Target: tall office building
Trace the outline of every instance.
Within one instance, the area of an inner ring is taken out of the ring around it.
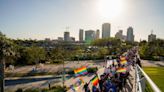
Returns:
[[[70,41],[70,33],[68,32],[64,32],[64,41]]]
[[[135,42],[134,41],[133,28],[131,27],[130,26],[127,30],[127,39],[126,40],[131,42]]]
[[[63,37],[58,37],[58,41],[63,41]]]
[[[86,31],[85,32],[85,40],[86,42],[90,42],[94,40],[95,40],[95,31],[93,30],[88,30]]]
[[[84,31],[85,30],[81,29],[79,31],[79,41],[83,41],[83,35]]]
[[[96,39],[99,39],[100,37],[100,30],[98,28],[96,31]]]
[[[102,38],[106,38],[110,37],[111,26],[110,23],[105,23],[103,24],[102,25]]]
[[[115,38],[122,40],[123,40],[123,30],[119,30],[115,35]]]
[[[150,42],[156,40],[156,35],[152,33],[149,35],[148,36],[148,42]]]

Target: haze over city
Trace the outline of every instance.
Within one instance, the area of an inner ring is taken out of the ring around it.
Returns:
[[[163,33],[164,27],[164,11],[163,0],[50,0],[46,1],[42,0],[43,1],[35,0],[5,0],[0,2],[0,31],[7,35],[7,36],[11,38],[30,39],[28,38],[37,39],[43,39],[47,38],[56,39],[59,37],[63,36],[63,32],[66,31],[66,27],[69,27],[68,31],[69,31],[71,36],[73,36],[78,40],[79,29],[90,30],[90,29],[94,30],[98,29],[102,30],[102,24],[107,22],[111,24],[111,34],[112,38],[119,29],[123,29],[123,34],[126,34],[128,26],[132,26],[134,29],[135,40],[139,41],[141,39],[147,40],[148,36],[151,32],[152,29],[157,38],[163,38],[164,32]]]

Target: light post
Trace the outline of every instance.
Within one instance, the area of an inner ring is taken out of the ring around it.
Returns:
[[[60,55],[57,55],[57,60],[61,61],[62,63],[62,78],[61,76],[62,80],[62,84],[64,90],[65,80],[65,68],[64,70],[65,65],[64,62],[65,64],[64,58],[62,54],[58,54]],[[60,70],[59,69],[59,71],[60,71]]]
[[[63,74],[62,75],[63,79],[62,84],[63,82],[63,87],[64,89],[65,81],[65,73],[64,64],[64,60],[62,60],[63,64]]]
[[[61,55],[62,67],[63,68],[62,75],[62,83],[64,91],[65,89],[64,85],[65,87],[65,67],[64,69],[65,65],[65,60],[63,56],[64,55]]]

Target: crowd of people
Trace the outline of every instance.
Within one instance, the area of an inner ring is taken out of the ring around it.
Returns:
[[[139,57],[138,58],[136,49],[131,49],[133,50],[129,50],[126,54],[127,55],[122,55],[117,58],[116,61],[113,60],[111,65],[110,65],[106,67],[105,68],[104,73],[101,75],[100,76],[99,80],[98,85],[92,85],[91,91],[90,88],[88,86],[90,82],[85,84],[84,87],[85,92],[91,92],[92,89],[92,92],[118,92],[122,91],[125,86],[128,80],[130,84],[131,83],[131,88],[132,90],[133,84],[132,85],[131,81],[130,76],[131,76],[130,73],[131,70],[134,69],[136,62],[141,68],[141,63]],[[127,62],[125,63],[120,63],[122,62],[121,59],[123,57],[125,58]],[[119,71],[119,69],[124,69],[121,71]]]

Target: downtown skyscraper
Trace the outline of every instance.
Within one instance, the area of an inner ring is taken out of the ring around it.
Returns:
[[[79,41],[82,42],[83,41],[83,37],[85,36],[83,36],[84,30],[83,29],[79,29]]]
[[[134,42],[134,38],[133,29],[134,28],[130,27],[127,29],[127,39],[125,40],[132,42]]]
[[[156,36],[157,35],[153,34],[153,30],[149,36],[148,34],[148,42],[150,42],[156,40]]]
[[[111,27],[110,23],[106,23],[102,24],[102,38],[109,38],[110,36],[111,31]]]
[[[64,41],[70,41],[70,32],[66,32],[68,31],[64,32]]]
[[[100,37],[100,30],[98,28],[96,31],[96,35],[95,39],[99,39]]]
[[[85,42],[89,43],[94,40],[95,40],[95,31],[93,30],[89,30],[85,31]]]

